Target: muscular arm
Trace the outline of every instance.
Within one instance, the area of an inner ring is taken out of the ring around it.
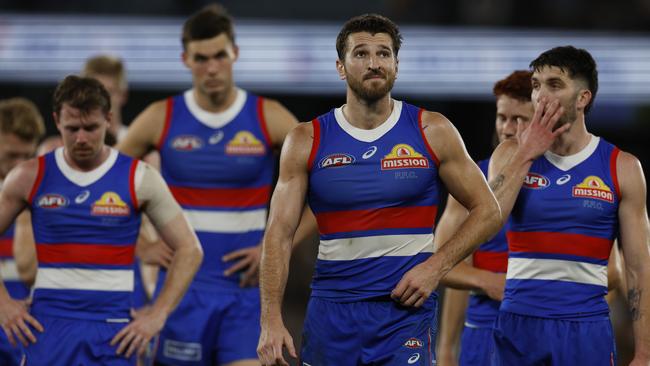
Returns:
[[[627,153],[621,152],[617,160],[617,173],[621,195],[619,210],[620,243],[626,264],[626,274],[628,286],[628,304],[632,318],[635,341],[635,361],[645,365],[650,361],[650,267],[647,263],[650,263],[650,227],[646,203],[646,184],[641,165],[635,157]]]
[[[0,196],[0,232],[4,232],[25,208],[28,202],[29,195],[36,179],[38,171],[38,160],[32,159],[19,165],[10,172],[5,181]],[[28,314],[24,306],[10,298],[3,281],[0,278],[0,325],[11,343],[15,346],[17,338],[25,347],[29,342],[37,342],[31,330],[27,327],[27,323],[31,324],[36,330],[43,332],[43,327],[32,316]]]
[[[292,130],[283,146],[280,162],[280,175],[271,202],[270,213],[267,230],[264,237],[260,279],[261,305],[261,318],[262,330],[258,350],[258,354],[263,364],[285,364],[282,354],[282,347],[286,346],[294,357],[293,341],[284,326],[281,314],[282,300],[287,280],[292,243],[302,214],[308,185],[308,160],[313,139],[313,128],[311,124],[301,124]]]
[[[131,124],[125,137],[118,143],[116,147],[119,151],[132,157],[141,158],[151,149],[157,144],[163,132],[165,120],[167,112],[167,100],[162,100],[152,104],[139,114]]]
[[[136,194],[142,210],[146,213],[166,244],[174,250],[173,257],[161,292],[151,307],[147,307],[135,313],[133,321],[119,332],[111,341],[111,346],[119,343],[117,354],[125,353],[128,357],[135,352],[143,354],[149,341],[161,330],[167,318],[180,301],[187,289],[201,262],[203,254],[198,240],[182,212],[181,208],[175,201],[159,173],[145,163],[140,163],[143,170],[136,171]],[[142,174],[141,183],[138,184],[138,174]]]
[[[441,279],[441,284],[454,289],[470,289],[484,292],[493,299],[498,300],[502,299],[505,275],[483,270],[475,267],[465,261],[461,261]],[[453,233],[457,231],[467,217],[467,211],[460,203],[450,196],[447,201],[445,210],[436,228],[436,234],[434,238],[434,246],[437,248],[450,239]]]
[[[425,138],[440,161],[439,175],[452,196],[460,202],[468,211],[468,215],[459,227],[449,238],[439,246],[439,250],[427,260],[408,271],[402,278],[391,294],[392,298],[407,306],[420,307],[438,285],[441,278],[449,272],[457,263],[470,254],[479,243],[483,242],[496,233],[499,227],[499,208],[480,170],[470,158],[457,131],[445,117],[437,113],[425,112],[422,117]]]
[[[31,224],[31,214],[29,210],[25,210],[16,218],[13,242],[13,253],[16,263],[18,273],[22,282],[30,288],[34,283],[37,270],[36,250],[33,232]]]
[[[499,207],[480,170],[470,158],[458,133],[451,123],[439,114],[428,113],[423,116],[424,131],[427,140],[440,160],[439,172],[440,176],[451,195],[467,210],[467,215],[457,228],[445,241],[440,241],[439,248],[431,260],[436,261],[445,275],[453,266],[466,257],[481,243],[493,236],[499,230]],[[461,213],[455,214],[462,217]],[[461,219],[455,219],[458,223]]]
[[[160,294],[153,306],[159,307],[168,314],[177,305],[190,283],[202,260],[202,251],[198,239],[166,185],[159,173],[149,165],[143,163],[144,169],[142,183],[137,191],[138,196],[142,198],[142,208],[166,244],[174,250],[173,256],[167,277]]]

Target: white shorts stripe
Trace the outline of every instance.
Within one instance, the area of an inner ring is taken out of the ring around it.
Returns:
[[[17,267],[15,260],[11,259],[2,259],[0,262],[0,275],[2,280],[9,281],[16,281],[20,279]]]
[[[564,260],[529,258],[514,258],[510,257],[508,261],[507,279],[524,279],[551,280],[573,282],[607,287],[607,266],[599,265],[590,263]]]
[[[407,234],[403,235],[388,235],[326,240],[320,240],[318,259],[325,260],[349,260],[387,256],[411,256],[420,253],[433,253],[434,249],[433,244],[433,234]]]
[[[240,212],[234,211],[216,211],[184,210],[185,214],[193,228],[197,231],[216,233],[243,233],[251,231],[264,230],[266,225],[267,211],[264,207],[260,209],[250,210]]]
[[[66,268],[39,268],[37,274],[34,289],[59,289],[82,290],[111,291],[133,291],[134,285],[134,277],[133,270],[116,270],[94,269]]]

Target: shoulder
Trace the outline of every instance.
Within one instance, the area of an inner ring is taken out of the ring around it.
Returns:
[[[34,158],[21,163],[11,170],[7,176],[3,184],[3,190],[9,194],[18,196],[27,200],[30,194],[32,189],[37,182],[39,174],[39,158]]]
[[[454,129],[452,124],[445,116],[440,113],[431,111],[423,110],[421,117],[422,128],[428,128],[433,129],[438,131],[436,132],[443,132],[449,130]]]
[[[616,159],[616,169],[619,182],[622,186],[626,183],[642,185],[645,188],[645,180],[641,163],[637,157],[630,153],[620,150]]]

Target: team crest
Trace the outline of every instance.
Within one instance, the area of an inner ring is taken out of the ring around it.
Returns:
[[[227,143],[225,151],[229,155],[264,155],[266,151],[264,144],[258,139],[249,131],[240,131]]]
[[[128,216],[130,213],[130,208],[127,203],[125,203],[117,193],[113,192],[105,192],[100,199],[94,202],[91,207],[91,214],[95,216]]]
[[[342,153],[336,153],[328,155],[320,160],[319,165],[321,168],[336,167],[341,167],[352,164],[355,160],[354,156],[348,154]]]
[[[392,148],[391,152],[381,159],[381,170],[389,170],[411,168],[429,168],[429,164],[428,159],[421,154],[417,152],[408,144],[397,144]]]
[[[614,194],[612,190],[606,185],[600,177],[594,176],[588,176],[580,183],[573,187],[572,192],[573,197],[597,199],[611,203],[615,202],[614,201]]]
[[[549,186],[550,182],[548,178],[538,173],[531,172],[526,175],[524,179],[523,187],[530,189],[543,189]]]
[[[173,139],[171,143],[171,147],[175,150],[180,151],[191,151],[200,149],[203,145],[203,140],[197,136],[191,135],[182,135]]]
[[[68,199],[60,194],[53,193],[49,193],[41,196],[37,199],[36,205],[41,208],[46,209],[55,209],[62,208],[68,205]]]

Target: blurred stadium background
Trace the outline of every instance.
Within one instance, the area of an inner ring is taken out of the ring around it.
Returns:
[[[600,87],[593,110],[586,119],[590,130],[639,157],[644,165],[647,181],[650,163],[650,0],[549,0],[541,2],[525,2],[513,0],[358,0],[299,1],[227,0],[221,2],[235,18],[237,43],[240,47],[240,59],[235,66],[235,80],[239,86],[282,102],[303,122],[344,103],[345,86],[335,72],[335,38],[342,23],[352,16],[367,12],[375,12],[388,16],[399,24],[405,37],[400,56],[400,69],[393,96],[445,114],[458,127],[473,158],[482,159],[490,154],[495,107],[491,92],[493,83],[516,69],[527,69],[529,61],[547,48],[569,44],[588,49],[599,63]],[[180,30],[185,17],[209,2],[199,1],[160,0],[155,2],[136,0],[94,1],[0,0],[0,99],[22,95],[36,102],[46,118],[49,134],[55,133],[51,115],[50,97],[54,87],[66,74],[79,72],[86,58],[99,54],[116,55],[125,61],[129,83],[129,101],[122,115],[127,124],[149,103],[192,87],[190,75],[180,61]],[[315,237],[312,243],[299,248],[294,255],[287,296],[286,310],[296,342],[300,342],[300,328],[316,251]],[[619,301],[613,310],[621,365],[629,359],[631,330],[627,325],[622,305]]]

